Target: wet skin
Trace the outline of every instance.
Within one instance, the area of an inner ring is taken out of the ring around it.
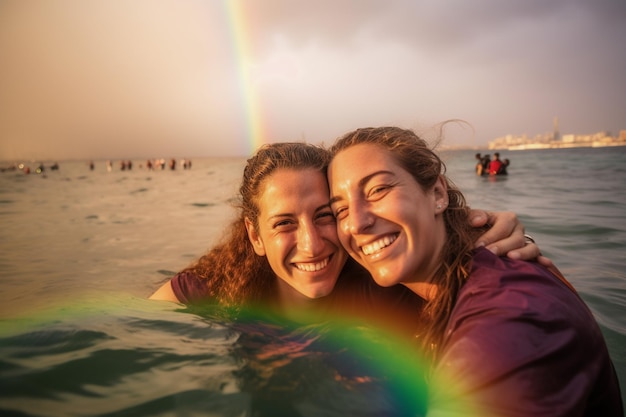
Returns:
[[[324,174],[314,169],[278,169],[264,181],[259,203],[258,232],[250,222],[246,222],[248,233],[256,253],[261,256],[266,256],[271,267],[277,276],[295,290],[309,298],[317,298],[329,295],[333,290],[347,257],[337,236],[335,219],[328,203],[328,183]]]
[[[445,226],[441,215],[447,206],[447,197],[445,185],[441,179],[431,189],[423,190],[410,174],[397,164],[389,152],[373,144],[360,144],[341,151],[332,161],[328,173],[331,191],[331,206],[336,217],[339,239],[350,255],[369,271],[379,285],[388,286],[403,283],[423,296],[428,296],[425,285],[438,266],[437,259],[445,241]]]

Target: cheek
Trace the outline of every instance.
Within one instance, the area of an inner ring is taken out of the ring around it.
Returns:
[[[320,231],[320,235],[324,237],[326,239],[334,241],[337,241],[338,232],[338,228],[337,223],[333,222],[329,223],[318,226],[318,230]]]
[[[349,232],[349,227],[348,222],[344,221],[340,221],[337,225],[336,230],[340,243],[347,249],[349,249],[349,244],[351,236]]]
[[[268,258],[273,258],[280,257],[285,250],[287,243],[284,237],[280,236],[265,236],[264,241],[264,247]]]

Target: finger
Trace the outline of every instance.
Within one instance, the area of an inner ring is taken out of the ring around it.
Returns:
[[[489,218],[488,212],[478,209],[471,209],[469,215],[470,220],[470,224],[474,227],[480,227],[484,226],[489,223],[488,222]]]
[[[486,246],[486,248],[498,256],[502,256],[507,255],[511,252],[519,251],[523,251],[520,259],[526,259],[526,254],[530,252],[524,245],[526,244],[523,238],[517,235],[511,235],[509,238],[501,239],[493,243]]]
[[[522,248],[518,248],[507,252],[506,254],[508,258],[514,259],[530,261],[537,260],[541,257],[541,253],[539,248],[536,244],[532,243],[528,243]],[[552,262],[548,260],[550,263]]]
[[[540,254],[537,258],[537,262],[543,266],[547,268],[554,267],[556,267],[551,259]]]
[[[500,212],[496,213],[489,213],[489,223],[493,225],[490,229],[478,238],[477,246],[486,246],[491,250],[496,246],[500,249],[500,253],[505,253],[513,249],[519,248],[524,246],[524,226],[519,222],[515,213],[509,212]],[[514,240],[508,240],[512,238]]]

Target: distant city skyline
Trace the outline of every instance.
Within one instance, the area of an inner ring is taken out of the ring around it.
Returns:
[[[601,131],[590,134],[580,134],[572,133],[562,134],[559,129],[558,118],[555,118],[554,127],[552,132],[532,136],[526,135],[507,135],[493,140],[488,143],[488,149],[507,149],[511,150],[538,149],[582,147],[626,146],[626,129],[622,130],[616,135],[608,131]]]

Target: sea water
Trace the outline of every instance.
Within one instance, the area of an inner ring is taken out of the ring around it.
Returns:
[[[144,161],[135,161],[132,170],[121,171],[117,165],[108,173],[104,161],[96,161],[92,172],[85,161],[59,161],[59,170],[46,169],[43,174],[4,171],[0,176],[0,415],[21,416],[366,416],[419,414],[423,406],[420,394],[419,364],[411,362],[413,356],[369,328],[336,328],[326,325],[293,328],[254,317],[238,322],[219,309],[189,309],[175,303],[148,301],[147,296],[176,272],[192,262],[217,240],[233,215],[232,204],[246,158],[206,158],[194,160],[190,170],[146,170]],[[515,211],[544,254],[553,260],[591,308],[606,338],[624,392],[626,376],[626,147],[505,152],[500,157],[510,159],[509,175],[492,180],[474,175],[474,151],[444,152],[449,174],[475,208]]]

